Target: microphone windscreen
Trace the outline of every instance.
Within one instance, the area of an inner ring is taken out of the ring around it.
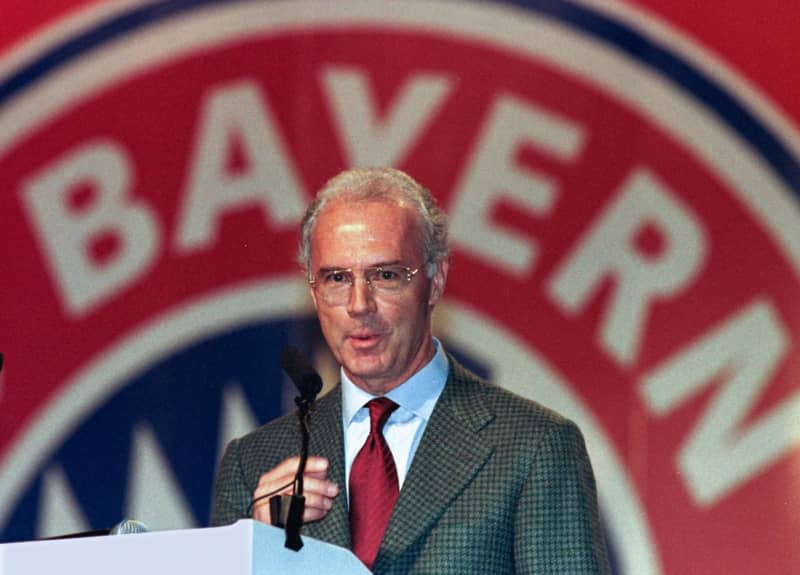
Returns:
[[[289,345],[284,348],[280,355],[280,366],[292,380],[299,390],[303,398],[312,401],[322,388],[322,380],[306,356],[296,347]]]
[[[149,532],[149,530],[145,524],[137,520],[129,519],[125,519],[119,523],[110,530],[109,534],[113,535],[117,535]]]

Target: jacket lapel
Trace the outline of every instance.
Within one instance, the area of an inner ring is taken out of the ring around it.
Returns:
[[[333,502],[333,506],[324,519],[318,522],[308,524],[303,527],[304,534],[346,548],[350,548],[350,532],[345,490],[344,455],[341,409],[341,387],[337,386],[317,402],[316,408],[311,412],[310,437],[310,454],[326,456],[329,461],[329,479],[339,486],[340,492]]]
[[[492,447],[482,440],[478,432],[495,417],[481,402],[480,386],[451,356],[451,371],[446,385],[429,421],[405,481],[384,538],[375,566],[376,573],[383,566],[391,565],[405,550],[430,530],[452,500],[460,494],[492,454]]]

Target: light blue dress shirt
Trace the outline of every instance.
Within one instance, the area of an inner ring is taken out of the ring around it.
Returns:
[[[405,382],[387,393],[387,397],[400,406],[393,412],[384,427],[384,436],[393,455],[398,476],[398,481],[401,489],[423,433],[446,382],[449,371],[449,362],[440,341],[433,339],[436,350],[434,357],[424,367]],[[345,467],[348,499],[349,503],[349,478],[352,462],[365,442],[370,428],[369,413],[364,404],[376,397],[357,387],[341,369],[342,393],[342,411],[344,435]]]

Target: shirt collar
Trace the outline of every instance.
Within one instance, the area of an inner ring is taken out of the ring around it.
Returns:
[[[444,387],[449,373],[449,362],[441,344],[438,339],[432,338],[436,351],[434,357],[420,370],[402,384],[388,392],[386,396],[400,406],[402,410],[410,412],[426,421],[430,418],[436,402]],[[343,368],[339,370],[342,383],[342,415],[346,426],[350,424],[359,410],[366,403],[376,397],[356,386],[347,376]]]

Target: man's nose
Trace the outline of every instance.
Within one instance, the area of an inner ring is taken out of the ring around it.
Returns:
[[[361,315],[374,312],[377,308],[372,289],[364,278],[355,277],[350,290],[350,297],[348,303],[347,310],[350,315]]]

